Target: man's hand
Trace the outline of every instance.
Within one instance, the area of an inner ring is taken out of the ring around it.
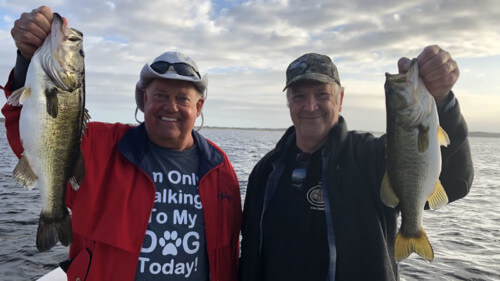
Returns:
[[[457,63],[452,59],[450,54],[436,45],[432,45],[424,48],[423,50],[417,58],[419,69],[419,74],[431,95],[435,98],[436,102],[440,102],[445,101],[451,89],[458,79],[459,75],[459,71]],[[399,73],[404,73],[409,69],[410,61],[408,58],[403,57],[398,62]]]
[[[19,51],[25,58],[29,59],[33,56],[35,51],[41,46],[44,40],[50,32],[53,18],[53,11],[48,7],[42,6],[33,10],[29,13],[24,13],[15,21],[14,26],[11,30],[11,34]]]

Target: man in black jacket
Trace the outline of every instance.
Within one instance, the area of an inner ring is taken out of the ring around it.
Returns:
[[[385,206],[380,199],[380,188],[386,165],[385,154],[385,136],[377,138],[370,134],[348,131],[344,118],[340,115],[344,93],[336,67],[328,56],[316,54],[305,54],[291,63],[287,70],[286,94],[291,116],[294,126],[288,129],[275,148],[266,155],[254,168],[249,178],[244,208],[242,231],[242,249],[240,263],[240,281],[263,280],[399,280],[398,267],[394,259],[394,244],[396,235],[398,210]],[[448,147],[442,149],[442,170],[440,179],[450,202],[466,196],[472,184],[473,170],[467,134],[467,126],[460,112],[459,105],[451,89],[459,77],[458,66],[449,53],[434,45],[426,47],[418,57],[420,76],[437,104],[441,127],[448,133],[451,143]],[[398,63],[400,73],[405,73],[409,69],[410,59],[402,58]]]

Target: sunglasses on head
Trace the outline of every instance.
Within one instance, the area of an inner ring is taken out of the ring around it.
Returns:
[[[193,77],[197,78],[201,78],[201,77],[198,71],[192,66],[186,63],[172,63],[164,61],[157,61],[150,65],[151,69],[152,69],[159,74],[163,74],[167,72],[170,67],[173,66],[176,73],[183,76]]]

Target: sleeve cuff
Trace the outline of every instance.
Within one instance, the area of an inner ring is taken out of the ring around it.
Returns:
[[[446,100],[442,102],[437,103],[437,109],[439,114],[444,114],[450,111],[456,106],[456,102],[457,102],[454,94],[451,90]]]
[[[29,66],[30,60],[25,58],[21,54],[18,49],[17,54],[16,62],[13,74],[13,78],[11,86],[11,90],[14,91],[24,86],[26,78],[27,72]]]

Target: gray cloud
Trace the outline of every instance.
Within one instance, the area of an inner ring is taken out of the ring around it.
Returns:
[[[437,43],[450,52],[457,61],[485,57],[500,60],[500,5],[494,0],[461,1],[455,0],[372,1],[368,0],[342,1],[312,1],[290,0],[252,1],[165,0],[149,1],[116,0],[104,1],[93,0],[53,1],[46,3],[67,18],[71,26],[80,29],[85,35],[88,105],[98,120],[132,122],[134,114],[127,111],[134,108],[133,91],[141,67],[165,50],[179,50],[196,59],[202,73],[210,74],[209,95],[205,110],[206,118],[215,125],[263,127],[285,127],[290,124],[285,101],[281,92],[284,82],[284,70],[294,58],[311,51],[331,55],[340,70],[340,77],[349,95],[344,104],[344,113],[350,124],[365,130],[372,128],[382,131],[385,127],[383,95],[384,72],[397,72],[396,64],[398,57],[416,57],[425,45]],[[0,75],[5,80],[15,60],[15,48],[10,35],[11,22],[23,11],[30,11],[33,7],[31,1],[0,2],[0,15],[4,20],[0,33]],[[473,74],[481,72],[486,80],[492,71],[480,71],[479,65],[472,65],[469,74],[462,74],[461,92],[488,91],[474,86]],[[112,106],[116,111],[104,113],[97,112]]]

